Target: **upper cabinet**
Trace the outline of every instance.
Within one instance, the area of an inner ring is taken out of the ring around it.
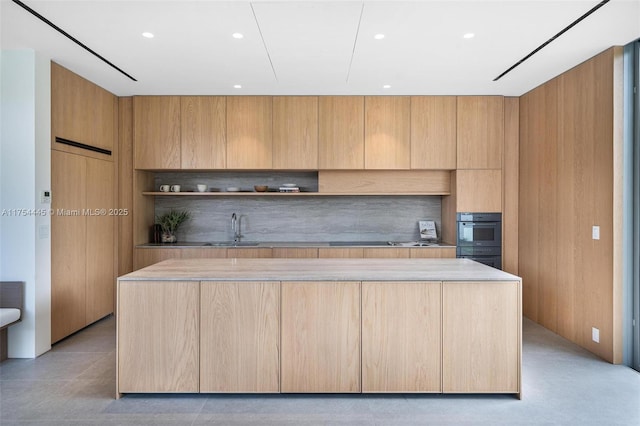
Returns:
[[[402,96],[366,96],[365,101],[365,169],[409,169],[411,153],[410,134],[410,97]]]
[[[51,93],[52,147],[56,149],[86,155],[90,151],[82,152],[76,147],[55,142],[56,137],[97,148],[113,151],[115,146],[116,128],[116,106],[117,100],[116,96],[61,66],[52,61],[51,66]]]
[[[504,134],[504,98],[500,96],[459,96],[457,100],[457,169],[500,169],[502,165]]]
[[[274,169],[318,169],[318,96],[275,96],[273,100],[273,152],[272,156]]]
[[[181,139],[181,169],[224,169],[226,165],[226,98],[211,96],[180,97],[181,113]]]
[[[411,169],[435,169],[452,170],[456,169],[456,96],[412,96],[411,101]]]
[[[318,132],[318,166],[320,170],[341,169],[364,169],[364,96],[320,96],[318,101],[319,105],[318,112],[319,127]]]
[[[135,150],[134,163],[135,169],[179,169],[181,165],[181,113],[180,96],[144,96],[134,98],[134,144]]]
[[[227,169],[272,169],[272,98],[267,96],[236,96],[227,98]]]

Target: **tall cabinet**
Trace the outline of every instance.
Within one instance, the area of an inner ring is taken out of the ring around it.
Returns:
[[[117,97],[52,62],[52,145],[51,166],[52,174],[51,189],[52,197],[51,238],[52,250],[51,317],[51,341],[56,342],[114,311],[114,292],[116,273],[116,218],[120,212],[116,205],[116,168],[117,146],[115,142],[117,103]],[[91,110],[91,114],[99,119],[86,121],[80,125],[75,114],[78,110],[69,106],[84,105]],[[83,144],[86,148],[68,145],[56,141],[56,137]],[[101,148],[99,152],[91,148]]]

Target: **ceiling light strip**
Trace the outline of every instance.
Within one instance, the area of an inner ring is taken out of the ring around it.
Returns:
[[[127,73],[81,42],[37,12],[19,0],[11,0],[16,4],[24,9],[72,41],[95,56],[127,77],[134,81],[138,80]]]
[[[498,80],[545,47],[573,27],[593,13],[611,0],[603,0],[591,9],[555,35],[513,65],[493,80],[494,81]]]
[[[272,59],[270,55],[259,24],[253,5],[253,3],[250,3],[250,6],[260,35],[266,52],[273,72],[276,82],[278,82],[278,79],[276,71],[274,67]]]
[[[364,2],[363,2],[361,7],[361,11],[359,19],[353,46],[352,53],[351,57],[347,74],[346,80],[347,84],[349,82],[350,74],[355,53],[361,22],[363,14],[364,6]]]

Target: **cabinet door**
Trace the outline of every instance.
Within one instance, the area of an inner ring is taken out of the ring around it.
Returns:
[[[456,203],[458,212],[502,212],[502,174],[501,170],[458,170],[456,173]]]
[[[224,169],[226,165],[226,97],[202,96],[180,97],[181,109],[181,169]]]
[[[92,90],[91,83],[56,63],[51,62],[51,111],[52,141],[55,141],[55,136],[90,145],[94,145],[93,134],[91,126],[93,122]]]
[[[86,193],[85,179],[86,173],[85,157],[52,150],[52,205],[55,214],[51,218],[51,260],[52,264],[51,303],[51,342],[55,342],[84,327],[86,315],[86,235],[87,231],[85,217],[80,214],[85,207]]]
[[[236,97],[227,97],[227,169],[272,169],[272,98],[267,96],[238,96]]]
[[[443,323],[443,354],[443,392],[460,393],[490,392],[503,393],[520,393],[520,372],[519,368],[521,347],[520,286],[519,282],[444,282],[442,311]]]
[[[364,96],[320,96],[318,116],[319,120],[318,145],[318,159],[319,169],[364,169]]]
[[[118,320],[118,378],[117,393],[187,392],[192,393],[199,391],[199,302],[200,283],[196,281],[119,281],[117,322]]]
[[[109,209],[115,209],[114,163],[102,160],[87,158],[86,183],[86,208],[97,211],[98,215],[90,215],[86,217],[87,236],[86,245],[86,323],[89,324],[113,312],[114,308],[115,268],[115,258],[114,247],[116,243],[115,216],[109,214]]]
[[[360,392],[360,282],[282,282],[281,323],[281,391],[287,393],[347,393]]]
[[[392,96],[366,96],[365,101],[365,169],[410,169],[410,97]]]
[[[278,96],[273,98],[273,169],[318,169],[318,97],[302,96]]]
[[[362,288],[362,392],[441,392],[441,282],[363,282]]]
[[[502,96],[462,96],[457,98],[457,169],[501,169],[503,152],[504,136],[504,102]]]
[[[180,131],[181,122],[180,97],[174,96],[143,96],[134,98],[134,164],[136,169],[179,169],[181,164]]]
[[[352,247],[350,248],[318,248],[318,258],[364,258],[364,248]]]
[[[112,151],[117,150],[116,142],[117,138],[117,97],[111,93],[91,83],[91,95],[93,116],[89,126],[93,133],[92,139],[95,146]]]
[[[272,258],[318,258],[318,248],[272,248]]]
[[[243,248],[231,247],[227,249],[227,258],[272,258],[272,248]]]
[[[201,282],[200,361],[200,392],[251,392],[270,393],[279,392],[279,318],[280,282]]]
[[[177,258],[181,258],[181,250],[174,248],[135,248],[134,253],[134,270],[143,268],[167,259]]]
[[[411,101],[411,169],[425,169],[456,170],[456,96],[412,96]]]
[[[366,258],[410,258],[410,248],[400,248],[382,247],[380,248],[364,248],[364,252],[363,257]]]
[[[410,258],[456,258],[456,247],[445,247],[441,248],[432,247],[428,248],[410,248]]]

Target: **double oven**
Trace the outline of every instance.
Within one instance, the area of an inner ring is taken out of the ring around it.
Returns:
[[[493,267],[500,269],[502,268],[502,228],[501,213],[457,213],[457,258],[468,258]]]

